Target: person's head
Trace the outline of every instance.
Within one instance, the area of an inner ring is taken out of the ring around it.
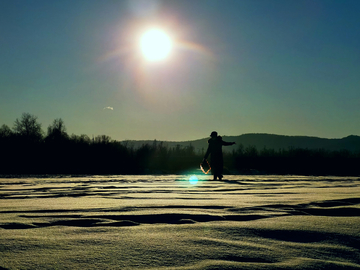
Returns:
[[[218,134],[217,133],[216,131],[213,131],[210,136],[212,138],[216,138]]]

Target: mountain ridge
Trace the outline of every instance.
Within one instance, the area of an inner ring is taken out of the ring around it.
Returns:
[[[341,138],[331,138],[333,139],[310,136],[297,136],[281,135],[262,133],[248,133],[236,136],[222,136],[223,140],[229,142],[236,142],[236,145],[223,147],[223,152],[230,152],[238,149],[241,144],[244,148],[252,146],[256,147],[259,150],[266,148],[276,150],[293,148],[312,149],[323,149],[329,151],[336,151],[347,150],[353,152],[360,151],[360,136],[355,135],[351,135]],[[186,147],[190,145],[194,147],[197,153],[205,152],[207,148],[207,142],[209,138],[204,138],[200,139],[187,141],[169,141],[147,140],[131,140],[121,141],[122,144],[132,147],[138,148],[146,144],[152,145],[154,144],[161,145],[172,148],[177,147]]]

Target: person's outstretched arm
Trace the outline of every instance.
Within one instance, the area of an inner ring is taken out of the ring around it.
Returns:
[[[233,145],[237,143],[233,142],[228,142],[222,141],[222,145],[227,146]]]

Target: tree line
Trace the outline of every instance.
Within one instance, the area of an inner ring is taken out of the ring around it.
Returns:
[[[92,138],[84,134],[80,135],[68,135],[64,122],[61,118],[54,120],[45,133],[36,116],[24,112],[21,117],[16,119],[12,128],[5,125],[0,126],[0,174],[5,175],[38,174],[146,174],[195,173],[199,169],[199,164],[203,157],[203,153],[198,153],[191,144],[185,147],[178,145],[174,147],[165,147],[162,142],[155,141],[150,144],[145,144],[136,149],[126,143],[113,140],[108,135],[100,135]],[[237,149],[230,153],[224,152],[225,174],[292,174],[315,175],[360,175],[360,154],[346,150],[340,151],[329,151],[322,149],[313,150],[305,149],[295,149],[291,148],[278,150],[270,149],[258,149],[252,146],[246,147],[239,145]]]

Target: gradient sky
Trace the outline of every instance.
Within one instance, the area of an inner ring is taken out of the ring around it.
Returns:
[[[207,137],[215,129],[222,135],[240,135],[246,133],[268,133],[286,135],[301,135],[336,138],[360,134],[360,1],[356,0],[187,0],[134,0],[130,1],[66,0],[57,1],[39,0],[0,0],[0,124],[11,126],[24,112],[36,115],[44,130],[57,118],[63,118],[69,134],[107,135],[116,140],[140,139],[176,141],[192,140]],[[170,58],[158,63],[148,63],[139,53],[138,42],[140,33],[150,26],[160,26],[174,38],[175,46]]]

